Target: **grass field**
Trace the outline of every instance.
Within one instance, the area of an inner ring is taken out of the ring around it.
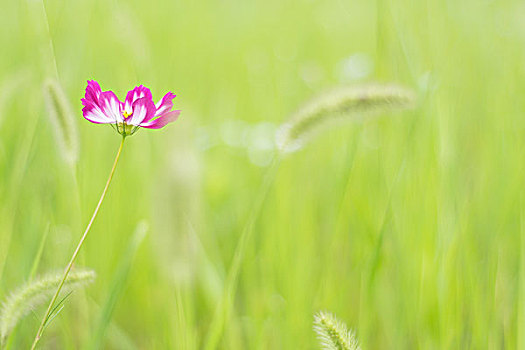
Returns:
[[[74,269],[88,266],[98,274],[94,283],[73,292],[39,344],[44,349],[320,349],[312,328],[313,314],[323,309],[334,313],[355,331],[363,349],[525,349],[525,7],[521,1],[452,0],[303,0],[233,1],[1,0],[0,71],[0,293],[2,299],[33,276],[64,269],[98,200],[121,139],[110,126],[91,124],[82,117],[81,103],[87,79],[99,80],[103,90],[114,90],[120,98],[138,83],[151,87],[155,101],[171,90],[182,117],[162,130],[142,130],[127,139],[115,178]],[[327,130],[299,151],[275,162],[274,133],[306,100],[331,87],[371,82],[400,83],[417,93],[416,108]],[[78,161],[72,166],[64,160],[43,100],[43,82],[57,78],[72,108],[80,146]],[[20,321],[8,340],[7,349],[29,349],[45,309],[44,303]]]

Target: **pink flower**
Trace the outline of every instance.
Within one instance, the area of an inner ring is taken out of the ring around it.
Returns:
[[[156,104],[153,102],[152,95],[149,89],[141,85],[128,92],[124,102],[121,102],[112,91],[102,91],[98,83],[94,79],[87,82],[85,97],[81,100],[84,107],[82,109],[84,118],[94,123],[105,124],[114,124],[118,132],[125,136],[131,135],[137,131],[139,127],[154,129],[158,129],[177,119],[181,110],[172,110],[173,106],[172,100],[176,97],[173,93],[169,92]]]

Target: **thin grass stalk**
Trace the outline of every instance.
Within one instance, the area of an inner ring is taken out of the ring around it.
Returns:
[[[183,292],[186,296],[187,293],[193,294],[193,290],[189,289],[183,291],[181,287],[177,285],[175,292],[174,306],[176,310],[176,316],[174,320],[175,326],[174,324],[175,332],[174,330],[175,339],[178,339],[177,343],[181,348],[190,350],[191,349],[198,349],[197,342],[197,332],[194,325],[195,325],[193,314],[190,310],[187,310],[188,301],[187,298],[183,297]]]
[[[20,197],[20,193],[25,177],[29,159],[34,144],[36,133],[40,119],[40,113],[33,113],[28,119],[30,122],[25,129],[24,137],[19,151],[17,152],[11,174],[7,186],[7,193],[2,201],[4,205],[0,209],[0,239],[2,243],[0,246],[0,285],[1,287],[6,262],[10,247],[13,234],[13,228],[16,217],[16,210]],[[37,106],[40,101],[32,99],[29,103],[28,110],[33,111],[37,110]]]
[[[106,334],[106,339],[108,343],[108,348],[119,350],[138,350],[138,346],[134,342],[134,341],[127,331],[121,328],[117,322],[111,321],[108,327]],[[87,299],[89,302],[89,307],[93,314],[100,314],[102,311],[102,307],[92,298],[88,296]],[[88,331],[91,332],[91,329]]]
[[[53,76],[58,79],[58,73],[54,48],[49,28],[49,25],[46,11],[44,1],[42,0],[37,2],[30,2],[29,12],[31,12],[33,25],[33,34],[39,37],[43,41],[39,43],[40,55],[42,59],[38,60],[44,67],[45,76]],[[0,231],[7,232],[6,237],[2,237],[2,245],[0,245],[0,283],[3,276],[3,272],[9,249],[11,242],[14,220],[13,215],[2,213],[4,217],[7,216],[7,221],[2,224],[6,226],[0,227]],[[25,130],[30,130],[26,134],[30,142],[25,144],[23,148],[25,155],[24,159],[22,163],[23,165],[21,170],[25,170],[25,165],[27,161],[27,157],[34,138],[37,123],[40,120],[39,115],[31,119],[36,121]],[[17,201],[17,190],[23,179],[23,173],[13,177],[13,182],[15,182],[15,186],[9,186],[14,197],[13,202]],[[15,203],[11,203],[8,198],[6,208],[10,213],[15,206]],[[33,105],[27,110],[38,110]],[[20,169],[16,165],[14,173]],[[46,40],[46,43],[41,43]],[[27,149],[24,147],[29,146]]]
[[[9,104],[16,100],[17,96],[24,96],[18,93],[20,89],[27,88],[27,83],[31,77],[30,71],[26,67],[20,69],[4,78],[0,83],[0,128],[1,130],[6,113]]]
[[[359,133],[354,136],[351,150],[348,155],[345,155],[345,159],[348,159],[347,171],[345,176],[344,189],[341,193],[339,199],[338,197],[337,214],[334,226],[334,233],[335,233],[330,246],[329,252],[333,252],[337,248],[337,244],[341,242],[339,236],[339,232],[342,232],[343,223],[348,222],[347,217],[343,215],[344,213],[345,206],[349,201],[349,194],[355,167],[357,157],[359,150],[359,144],[358,139]],[[320,276],[323,276],[323,279],[328,279],[330,275],[330,272],[333,267],[329,264],[321,264],[320,269],[325,272],[320,273]],[[323,283],[319,283],[319,290],[321,290],[325,284]]]
[[[61,281],[53,297],[50,302],[36,335],[33,343],[31,349],[35,349],[38,343],[41,338],[46,325],[51,314],[55,303],[57,300],[61,290],[68,277],[69,274],[74,263],[83,244],[98,213],[102,203],[106,195],[116,169],[124,144],[125,136],[123,136],[115,160],[104,189],[98,203],[92,216],[72,256],[70,261],[65,270]]]
[[[56,58],[53,41],[51,34],[47,12],[44,0],[37,0],[33,1],[29,1],[28,11],[31,17],[31,21],[33,26],[34,34],[37,38],[39,43],[38,45],[39,65],[42,70],[43,75],[47,77],[51,76],[57,79],[59,78]]]
[[[272,163],[267,169],[262,186],[261,186],[240,237],[236,248],[231,266],[228,273],[222,297],[217,307],[210,327],[210,331],[204,348],[207,350],[212,350],[217,348],[223,333],[225,324],[229,321],[238,283],[238,279],[242,262],[249,242],[253,233],[253,227],[259,216],[270,189],[276,177],[281,158],[278,156],[273,159]]]
[[[148,225],[145,221],[141,221],[137,226],[134,234],[130,240],[126,251],[120,260],[120,262],[113,279],[112,285],[108,293],[107,292],[108,298],[99,313],[99,317],[94,331],[90,337],[89,345],[85,349],[94,349],[94,350],[103,348],[103,342],[106,331],[110,324],[112,315],[118,300],[122,294],[137,252],[147,234],[148,229]]]
[[[519,203],[520,215],[520,253],[518,279],[518,292],[519,290],[517,317],[517,348],[520,349],[525,347],[525,204],[525,200],[523,191],[521,191]]]
[[[30,273],[29,278],[31,281],[36,275],[36,273],[38,269],[45,245],[46,242],[49,235],[50,229],[50,224],[48,223],[43,235],[40,241],[39,246],[37,250],[37,254],[35,256]]]

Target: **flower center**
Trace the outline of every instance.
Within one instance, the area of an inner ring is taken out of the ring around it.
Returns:
[[[122,113],[124,118],[126,119],[127,118],[132,114],[130,113],[129,113],[126,111],[125,111]]]

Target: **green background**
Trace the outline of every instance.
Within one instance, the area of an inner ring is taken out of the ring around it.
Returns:
[[[214,316],[224,292],[234,300],[216,347],[223,349],[318,349],[312,326],[314,312],[331,310],[355,330],[364,349],[512,349],[525,347],[525,143],[525,7],[521,1],[440,0],[136,1],[43,1],[28,1],[1,0],[0,74],[0,297],[27,281],[45,231],[50,228],[37,272],[59,271],[65,266],[101,193],[121,138],[109,126],[92,124],[82,118],[81,103],[87,79],[94,79],[123,99],[126,92],[141,83],[151,88],[156,102],[169,90],[177,94],[176,108],[183,110],[179,120],[161,130],[141,130],[127,140],[115,179],[76,265],[92,267],[98,275],[95,283],[71,295],[64,310],[46,331],[41,347],[52,349],[195,349],[215,346],[209,342]],[[327,131],[299,152],[286,157],[276,169],[270,167],[273,131],[305,101],[328,88],[367,82],[396,82],[413,88],[419,97],[416,109]],[[62,158],[42,96],[43,80],[58,77],[73,110],[80,137],[80,156],[74,173]],[[10,340],[10,349],[28,349],[44,311],[42,306],[23,319]],[[227,277],[239,239],[250,216],[256,217],[241,264],[237,288],[228,289]],[[135,252],[128,247],[140,222],[148,227],[146,236]],[[256,207],[257,198],[264,197],[264,177],[272,179],[260,212]]]

